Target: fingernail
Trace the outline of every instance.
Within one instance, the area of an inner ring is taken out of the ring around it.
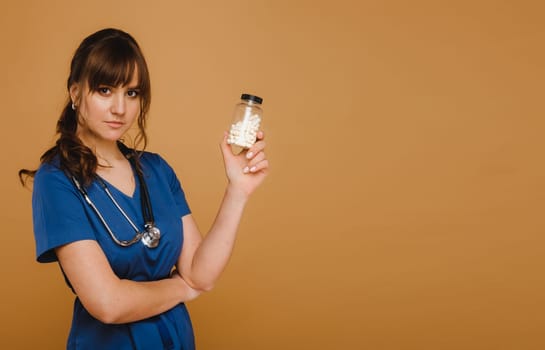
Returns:
[[[250,167],[246,167],[243,169],[243,173],[248,173],[250,171],[249,168]]]
[[[249,152],[246,154],[246,158],[250,159],[253,155],[253,152]]]
[[[254,167],[250,168],[250,172],[252,172],[256,171],[257,167],[256,169],[256,166],[252,166]]]

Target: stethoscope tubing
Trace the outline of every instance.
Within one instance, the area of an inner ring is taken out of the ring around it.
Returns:
[[[121,143],[118,144],[121,151],[129,161],[138,178],[140,185],[142,214],[144,218],[144,231],[139,230],[138,228],[115,199],[111,193],[105,181],[97,175],[96,179],[114,205],[136,232],[136,235],[130,240],[120,240],[113,232],[103,216],[96,206],[90,198],[88,193],[75,176],[71,175],[69,176],[77,189],[96,214],[108,232],[113,241],[117,244],[123,247],[127,247],[132,245],[141,240],[148,248],[153,248],[158,245],[160,237],[160,230],[155,226],[153,212],[150,198],[147,186],[143,175],[136,167],[134,159],[134,153]]]

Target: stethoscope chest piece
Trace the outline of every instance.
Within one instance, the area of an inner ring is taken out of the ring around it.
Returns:
[[[143,233],[141,240],[144,245],[149,248],[154,248],[158,246],[160,239],[161,235],[160,230],[156,227],[152,225],[146,225],[145,231]]]

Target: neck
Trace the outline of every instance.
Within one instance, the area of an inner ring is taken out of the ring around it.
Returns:
[[[95,138],[80,134],[79,137],[83,144],[91,149],[97,158],[100,165],[104,165],[109,167],[113,167],[117,162],[126,160],[125,158],[121,151],[120,151],[116,141],[103,140],[99,140]]]

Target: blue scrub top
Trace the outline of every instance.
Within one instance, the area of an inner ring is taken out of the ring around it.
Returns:
[[[150,198],[156,225],[161,230],[161,238],[158,247],[150,249],[140,242],[127,247],[121,247],[114,242],[96,214],[63,171],[59,169],[58,160],[48,164],[42,164],[35,175],[32,201],[37,260],[42,263],[58,261],[54,249],[62,245],[81,240],[96,240],[102,248],[114,272],[119,278],[137,281],[151,281],[167,278],[179,257],[183,242],[183,230],[181,217],[190,213],[181,185],[172,168],[157,154],[144,151],[140,160]],[[67,349],[102,349],[106,350],[141,349],[194,349],[194,339],[192,325],[185,305],[181,304],[162,314],[142,321],[118,325],[105,324],[97,320],[87,312],[78,298],[76,298],[71,329]],[[119,240],[131,240],[135,234],[134,230],[116,207],[98,182],[94,182],[86,188],[89,196]],[[144,228],[144,220],[141,207],[140,187],[138,182],[131,198],[105,181],[112,195],[138,228]]]

